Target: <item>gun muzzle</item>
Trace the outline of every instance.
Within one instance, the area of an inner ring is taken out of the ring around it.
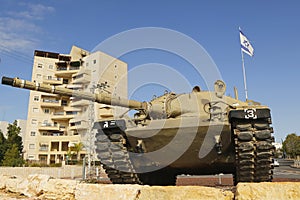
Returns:
[[[7,77],[3,76],[2,79],[2,84],[7,85],[13,86],[14,80],[14,78]]]

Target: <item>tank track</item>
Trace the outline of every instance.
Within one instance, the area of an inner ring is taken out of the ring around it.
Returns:
[[[96,152],[106,172],[112,183],[122,184],[126,183],[127,184],[142,184],[137,175],[132,164],[127,151],[126,147],[124,147],[124,143],[125,139],[121,133],[112,133],[107,136],[103,132],[100,128],[96,134],[96,143],[95,141],[96,148]]]
[[[161,169],[156,171],[144,173],[136,173],[134,166],[129,156],[128,150],[126,144],[126,140],[121,131],[112,131],[108,133],[105,133],[100,128],[96,134],[96,143],[95,141],[97,155],[103,165],[106,173],[110,179],[112,183],[117,184],[136,184],[159,185],[176,185],[176,175],[173,171],[166,168]]]
[[[239,122],[235,123],[234,129],[236,162],[236,173],[234,177],[234,183],[236,184],[239,182],[267,182],[272,180],[273,170],[272,159],[274,155],[274,148],[272,144],[274,141],[274,137],[272,136],[273,130],[267,122],[260,122],[252,121],[251,123]]]

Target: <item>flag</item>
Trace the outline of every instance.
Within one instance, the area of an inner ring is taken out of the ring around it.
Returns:
[[[241,50],[252,57],[254,54],[254,50],[252,46],[247,38],[240,29],[240,36]]]

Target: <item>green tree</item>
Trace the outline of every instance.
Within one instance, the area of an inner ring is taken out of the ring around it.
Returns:
[[[1,164],[4,157],[6,150],[7,150],[6,139],[4,136],[3,132],[0,130],[0,162]]]
[[[4,156],[4,158],[2,162],[2,165],[5,166],[10,166],[14,167],[18,166],[22,166],[23,162],[23,159],[20,154],[18,149],[18,145],[17,144],[13,144],[11,148],[7,150]]]
[[[294,133],[288,135],[287,136],[284,142],[283,143],[283,149],[286,154],[292,158],[296,158],[298,154],[299,156],[300,154],[300,136],[298,136]]]
[[[20,166],[23,164],[22,151],[23,149],[22,138],[23,137],[19,136],[21,129],[21,128],[17,126],[17,121],[14,121],[14,123],[8,125],[7,132],[7,139],[3,141],[6,143],[1,147],[0,148],[0,153],[2,148],[4,154],[1,164],[4,166]],[[1,134],[0,136],[0,141],[1,139]],[[0,143],[1,145],[1,140]]]
[[[8,125],[7,132],[7,139],[6,143],[7,145],[7,149],[11,149],[14,144],[16,144],[19,152],[21,155],[23,148],[22,138],[23,137],[19,136],[21,129],[21,128],[17,126],[17,121],[14,121],[14,123]]]
[[[83,148],[83,143],[80,142],[75,144],[74,145],[72,148],[72,150],[76,152],[76,157],[78,161],[80,160],[80,156],[79,153]]]

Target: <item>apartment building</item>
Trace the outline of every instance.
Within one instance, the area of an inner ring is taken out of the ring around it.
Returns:
[[[24,145],[25,154],[23,159],[47,164],[58,163],[69,160],[68,153],[77,144],[82,143],[84,147],[75,158],[83,159],[87,153],[91,153],[93,150],[94,135],[91,130],[93,122],[103,118],[112,118],[116,112],[117,108],[109,105],[104,105],[77,98],[60,95],[44,93],[36,91],[30,91],[26,133]],[[69,55],[42,51],[35,51],[32,73],[32,81],[68,88],[74,90],[88,92],[104,92],[110,94],[127,98],[127,64],[102,52],[97,51],[92,53],[77,47],[73,46]]]
[[[0,129],[2,132],[5,138],[6,136],[7,138],[7,129],[9,122],[5,121],[0,121]]]

